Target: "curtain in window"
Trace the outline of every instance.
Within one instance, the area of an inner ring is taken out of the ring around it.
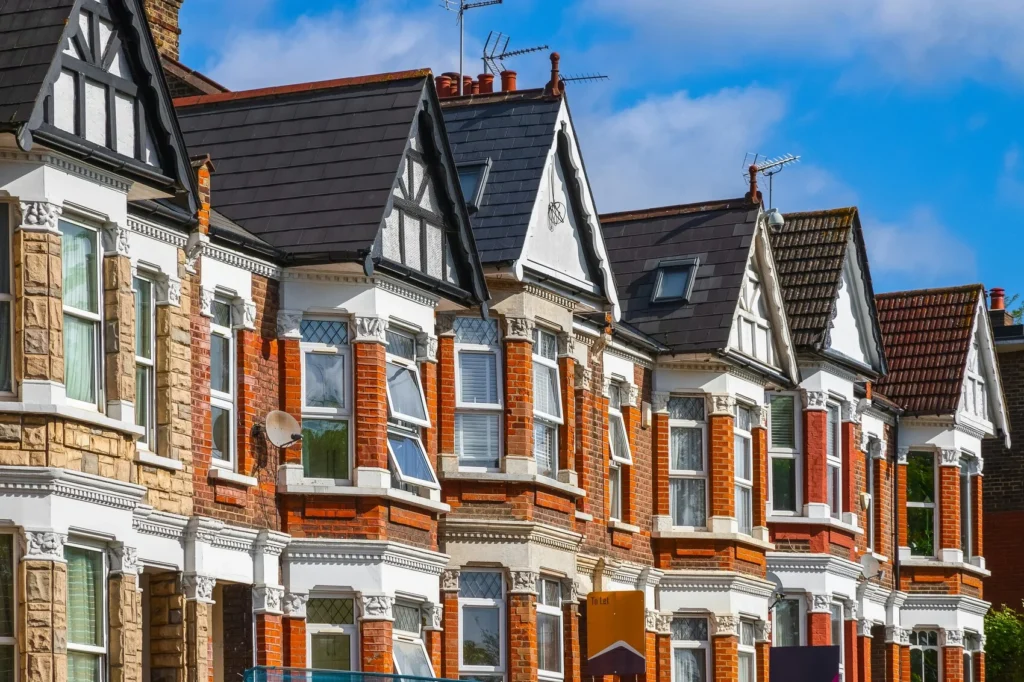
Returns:
[[[96,313],[98,312],[96,289],[97,285],[97,273],[96,232],[68,223],[61,223],[63,270],[63,300],[65,305],[81,310]]]
[[[670,449],[673,461],[670,468],[678,470],[703,471],[702,432],[701,428],[693,428],[673,427],[670,431]]]
[[[13,553],[13,535],[0,535],[0,637],[14,637],[14,579],[13,572],[14,568]]]
[[[748,653],[740,653],[739,658],[739,682],[755,682],[754,675],[754,659],[752,654]]]
[[[78,652],[69,652],[67,653],[68,669],[67,682],[96,682],[99,678],[98,671],[99,657],[95,655]]]
[[[11,319],[11,303],[3,300],[0,304],[0,391],[9,392],[13,390],[12,371],[12,351],[11,340],[12,336]]]
[[[752,530],[752,490],[736,484],[735,488],[736,504],[736,515],[738,523],[739,531],[746,534],[751,534]]]
[[[691,526],[702,527],[706,525],[706,481],[702,479],[684,479],[671,480],[673,524],[680,526]]]
[[[98,602],[100,597],[99,582],[99,574],[101,570],[99,563],[100,557],[98,553],[70,548],[65,551],[68,568],[67,626],[68,634],[68,641],[75,644],[98,645],[102,643],[98,625],[99,617]]]
[[[95,403],[97,399],[95,389],[95,372],[96,346],[95,323],[68,315],[64,315],[65,382],[67,397],[89,403]]]
[[[706,682],[706,666],[705,651],[697,649],[686,649],[678,648],[674,650],[675,666],[675,676],[673,682]]]
[[[562,671],[561,642],[561,618],[552,614],[538,613],[537,620],[538,666],[540,670],[558,673]]]

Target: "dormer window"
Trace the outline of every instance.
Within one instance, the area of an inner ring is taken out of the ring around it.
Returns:
[[[490,168],[490,158],[483,161],[461,164],[457,167],[459,179],[464,199],[468,208],[473,211],[478,210],[481,205]]]
[[[696,258],[686,258],[659,262],[651,301],[655,303],[672,301],[687,302],[691,293],[695,274],[700,261]]]

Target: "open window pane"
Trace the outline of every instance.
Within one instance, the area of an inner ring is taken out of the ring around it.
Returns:
[[[302,422],[302,455],[304,475],[312,478],[349,479],[348,459],[349,455],[349,430],[347,421],[316,420],[305,418]]]
[[[422,425],[429,426],[425,408],[425,402],[420,385],[417,372],[413,369],[388,361],[386,370],[389,396],[389,404],[393,418]]]
[[[395,469],[403,483],[439,487],[435,474],[418,439],[394,433],[389,433],[388,438],[389,449]]]
[[[628,464],[632,463],[630,447],[623,419],[620,415],[614,414],[609,415],[609,434],[611,454],[612,458],[623,463]]]
[[[659,268],[657,275],[653,301],[676,300],[685,298],[688,292],[689,284],[693,270],[693,264],[686,264]]]
[[[348,671],[352,669],[352,649],[351,636],[347,634],[335,633],[319,633],[310,635],[311,649],[311,664],[314,669]]]
[[[395,639],[393,643],[393,655],[396,672],[400,674],[428,678],[434,677],[433,671],[422,644],[413,642]]]
[[[473,352],[461,351],[459,355],[460,367],[460,390],[459,401],[464,404],[479,404],[494,405],[498,404],[497,371],[497,356],[491,352]]]
[[[683,478],[681,479],[672,479],[670,488],[673,523],[678,526],[687,526],[702,527],[706,526],[706,479]]]
[[[500,611],[497,607],[474,606],[462,606],[462,662],[464,666],[500,667],[501,636]]]
[[[772,511],[781,511],[796,512],[796,459],[774,458],[772,462]]]
[[[304,389],[305,403],[307,407],[341,409],[345,407],[345,360],[344,355],[306,352],[305,357],[305,382]]]
[[[499,429],[500,416],[496,414],[486,414],[465,413],[456,415],[456,447],[460,463],[464,466],[494,468],[499,467],[499,440],[501,436]]]
[[[226,461],[231,461],[231,430],[233,427],[230,410],[215,406],[211,406],[211,411],[213,444],[212,451],[212,457],[217,460]]]

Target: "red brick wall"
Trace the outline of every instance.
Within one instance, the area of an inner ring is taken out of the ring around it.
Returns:
[[[993,574],[985,580],[986,598],[996,607],[1004,604],[1018,609],[1024,596],[1024,583],[1019,572],[1019,567],[1024,565],[1024,544],[1020,540],[1020,531],[1024,526],[1024,511],[1011,511],[1007,512],[987,512],[985,519],[987,533],[986,566]]]
[[[445,679],[458,679],[459,661],[459,620],[458,591],[445,591],[441,593],[443,602],[442,658],[440,673]]]
[[[943,682],[963,682],[964,678],[963,661],[963,649],[959,647],[944,647],[942,650],[942,678]]]
[[[294,339],[280,339],[278,343],[281,362],[279,382],[281,394],[280,401],[281,409],[289,414],[301,423],[302,396],[300,340]],[[292,464],[302,464],[302,448],[300,443],[292,446],[283,451],[282,455],[284,462]]]
[[[256,653],[256,665],[281,666],[283,662],[283,643],[282,616],[271,614],[256,614],[255,619]]]
[[[558,468],[565,470],[575,470],[576,420],[575,391],[574,387],[575,367],[575,359],[571,356],[563,356],[558,358],[559,371],[561,379],[561,396],[563,411],[563,423],[558,430]]]
[[[536,682],[538,667],[536,607],[536,596],[531,594],[508,594],[509,643],[508,652],[508,678],[510,682]]]
[[[827,413],[823,410],[804,410],[803,415],[804,444],[805,454],[804,477],[804,503],[827,503]]]
[[[284,617],[282,625],[284,667],[296,667],[303,668],[308,667],[306,643],[306,620],[301,618],[292,618]]]
[[[733,636],[729,637],[713,637],[712,644],[712,655],[713,677],[710,673],[708,677],[716,682],[735,682],[738,678],[739,671],[738,664],[738,637]]]
[[[708,523],[711,524],[711,516],[734,517],[735,501],[734,421],[732,415],[712,415],[709,419],[709,475],[710,503],[708,511]]]
[[[939,497],[940,531],[936,548],[955,549],[960,548],[960,468],[951,466],[939,466]]]
[[[533,457],[533,410],[532,345],[530,341],[515,339],[505,339],[505,346],[505,456]]]
[[[455,454],[455,412],[456,398],[455,341],[452,332],[439,336],[438,345],[438,373],[440,378],[439,393],[440,407],[438,435],[440,452],[446,454]]]
[[[830,613],[818,612],[810,612],[807,615],[808,623],[807,645],[812,646],[832,646]]]
[[[580,627],[579,606],[574,603],[564,603],[563,608],[563,666],[565,682],[582,682],[582,654],[580,639]]]
[[[857,621],[853,620],[845,620],[843,623],[843,639],[844,649],[843,654],[845,679],[853,682],[861,679],[860,674],[861,650],[859,645],[860,641],[857,635]]]
[[[391,674],[394,669],[392,650],[392,621],[361,621],[360,629],[361,672],[376,673]]]
[[[387,446],[386,350],[383,344],[373,342],[354,343],[355,409],[355,467],[372,467],[386,469],[388,465]]]
[[[770,644],[767,642],[758,642],[756,645],[757,682],[769,682],[770,678]]]

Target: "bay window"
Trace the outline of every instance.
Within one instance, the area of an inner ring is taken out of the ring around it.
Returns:
[[[770,394],[768,398],[769,404],[769,439],[770,474],[771,483],[769,489],[772,514],[798,514],[801,510],[799,474],[801,458],[799,439],[797,400],[796,396],[789,394]]]
[[[104,552],[77,546],[65,545],[64,555],[67,565],[67,682],[100,682],[104,679],[106,668],[106,570]]]
[[[830,607],[830,619],[831,641],[832,646],[839,648],[839,674],[838,678],[839,682],[844,680],[845,672],[844,667],[845,639],[843,631],[844,617],[844,608],[842,603],[837,602],[833,602]]]
[[[13,313],[14,303],[12,283],[12,262],[13,252],[9,205],[0,204],[0,393],[14,393],[12,364],[13,350]]]
[[[102,354],[100,330],[101,325],[100,246],[98,231],[62,219],[59,223],[62,239],[64,361],[65,373],[64,379],[67,398],[96,410],[102,403]]]
[[[210,346],[210,389],[212,436],[212,464],[233,470],[236,465],[235,447],[237,435],[236,431],[235,408],[236,381],[235,342],[233,307],[228,300],[217,298],[211,304],[212,312]]]
[[[959,479],[960,493],[960,544],[964,561],[969,562],[972,557],[972,548],[974,533],[973,497],[972,492],[972,475],[976,465],[976,458],[965,456],[960,459]]]
[[[670,502],[674,526],[702,528],[707,527],[707,470],[705,401],[703,397],[671,397],[668,402],[669,422],[670,470]]]
[[[422,638],[423,617],[419,605],[398,600],[393,607],[393,655],[394,669],[396,674],[426,678],[434,677],[433,669]]]
[[[459,578],[459,656],[460,678],[487,682],[504,680],[506,655],[505,649],[507,636],[505,612],[505,588],[503,574],[497,571],[461,570]]]
[[[779,647],[786,647],[801,646],[803,639],[802,625],[804,621],[801,600],[797,598],[786,598],[778,601],[774,607],[772,617],[773,645]]]
[[[869,499],[868,507],[866,511],[867,523],[868,549],[873,552],[878,552],[877,542],[878,536],[875,515],[878,503],[879,488],[877,479],[877,469],[876,458],[882,456],[881,449],[881,442],[876,436],[869,436],[867,455],[865,459],[867,484]]]
[[[0,534],[0,682],[14,682],[17,657],[15,621],[15,573],[14,538],[13,534]]]
[[[631,449],[621,410],[624,400],[628,398],[628,388],[623,381],[612,381],[609,385],[609,419],[608,432],[610,457],[609,468],[610,519],[622,520],[623,480],[623,467],[632,465]]]
[[[981,643],[979,635],[975,633],[967,632],[964,634],[963,649],[963,682],[980,682],[980,675],[976,669],[976,662],[979,661],[978,654],[981,653]]]
[[[672,681],[677,682],[707,682],[710,663],[709,626],[707,618],[689,617],[677,617],[672,620],[671,628],[672,668]]]
[[[155,379],[156,367],[155,339],[156,315],[153,280],[142,276],[135,276],[133,280],[136,322],[135,332],[136,380],[135,403],[135,415],[136,425],[144,428],[144,434],[139,438],[138,444],[156,453],[156,383]]]
[[[562,635],[561,582],[556,579],[542,577],[537,582],[537,635],[539,676],[546,678],[561,678],[563,674]]]
[[[933,630],[924,630],[910,632],[910,677],[916,682],[939,682],[939,660],[940,656],[938,632]]]
[[[456,318],[454,326],[456,350],[456,449],[461,467],[485,470],[499,470],[500,464],[502,435],[501,431],[502,399],[500,368],[500,352],[497,320],[473,318]]]
[[[751,427],[752,416],[749,408],[742,405],[735,405],[734,440],[735,511],[739,532],[746,534],[752,534],[753,514],[753,467]]]
[[[307,619],[306,623],[308,664],[310,668],[326,670],[351,671],[357,669],[357,628],[355,614],[355,603],[353,598],[309,597],[307,604]]]
[[[388,447],[390,470],[397,487],[413,492],[420,486],[439,490],[439,484],[420,437],[420,427],[429,427],[430,423],[417,362],[416,340],[412,335],[389,329],[386,334],[388,347],[387,356],[387,391],[390,417],[388,423]]]
[[[756,662],[755,623],[748,620],[740,620],[740,634],[738,646],[738,652],[739,682],[756,682],[757,678]]]
[[[936,508],[935,479],[935,458],[932,452],[917,451],[907,454],[907,491],[906,496],[907,514],[908,544],[913,556],[933,557],[935,553],[935,512]]]
[[[534,333],[533,362],[534,434],[534,452],[538,473],[544,476],[553,477],[557,474],[558,428],[562,421],[559,371],[557,361],[557,339],[555,334],[535,327]]]
[[[826,432],[827,500],[832,518],[841,519],[843,502],[842,487],[842,441],[840,411],[840,405],[829,401],[827,405],[826,420]]]
[[[339,484],[351,482],[351,449],[350,426],[351,421],[350,354],[348,327],[345,321],[326,319],[303,319],[300,324],[302,365],[302,460],[304,476],[309,478],[330,479]]]

